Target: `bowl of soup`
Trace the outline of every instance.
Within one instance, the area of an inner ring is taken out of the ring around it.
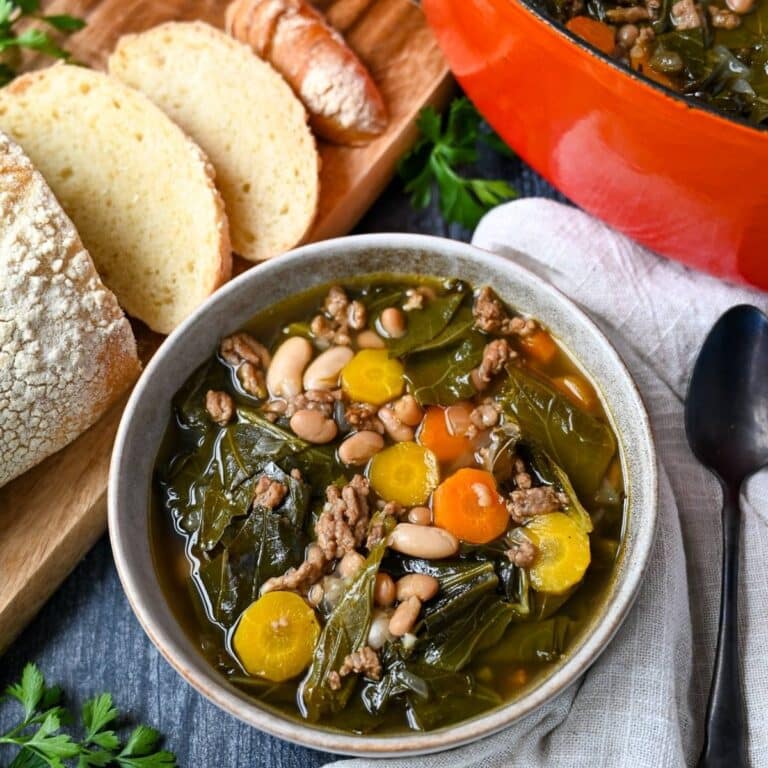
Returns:
[[[478,108],[512,148],[573,202],[654,251],[725,278],[768,288],[768,263],[765,258],[768,235],[768,177],[759,170],[768,165],[768,77],[766,73],[768,4],[766,0],[695,3],[688,0],[653,0],[625,3],[584,0],[424,0],[423,8],[454,74]]]
[[[641,398],[617,354],[593,323],[561,293],[511,261],[456,242],[414,235],[367,235],[308,245],[244,274],[223,288],[167,339],[148,366],[129,401],[117,437],[110,473],[109,522],[115,560],[126,594],[143,628],[170,664],[196,689],[234,716],[277,736],[319,749],[361,755],[417,754],[447,749],[498,731],[564,690],[597,658],[629,612],[650,556],[656,517],[656,480],[653,444]]]

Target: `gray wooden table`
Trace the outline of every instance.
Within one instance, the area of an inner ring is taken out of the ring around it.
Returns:
[[[82,698],[104,690],[112,693],[116,703],[132,722],[141,721],[158,728],[166,736],[165,745],[177,754],[180,766],[195,768],[215,765],[224,768],[313,768],[333,760],[332,755],[298,747],[246,726],[215,707],[184,682],[161,657],[135,620],[120,586],[106,535],[79,565],[22,635],[0,660],[0,691],[19,677],[26,661],[36,661],[49,681],[61,684],[74,711],[78,710]],[[454,225],[446,226],[434,205],[422,212],[412,211],[398,179],[394,181],[360,224],[357,232],[420,232],[467,240],[471,233]],[[524,196],[561,197],[521,161],[485,156],[479,162],[478,173],[507,179]],[[12,726],[17,711],[8,705],[0,706],[0,734]],[[0,750],[0,766],[10,762],[10,753]]]

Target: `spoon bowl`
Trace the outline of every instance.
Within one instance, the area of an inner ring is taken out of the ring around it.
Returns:
[[[698,460],[727,482],[742,480],[768,463],[768,317],[754,306],[741,305],[728,310],[713,327],[702,348],[693,371],[686,402],[686,433],[691,447]]]
[[[737,632],[738,592],[738,567],[741,521],[739,499],[742,486],[747,478],[768,463],[768,317],[755,306],[741,305],[728,310],[717,322],[706,339],[695,364],[686,400],[685,427],[691,449],[698,459],[719,478],[723,489],[723,559],[720,612],[715,665],[706,718],[705,741],[698,768],[746,768],[745,721]]]

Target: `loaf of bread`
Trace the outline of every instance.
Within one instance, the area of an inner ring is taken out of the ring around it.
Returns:
[[[103,285],[73,225],[38,172],[16,144],[0,132],[0,342],[0,487],[65,445],[94,423],[136,377],[140,369],[133,332],[114,295]]]
[[[234,251],[252,261],[267,259],[293,247],[304,238],[315,216],[319,192],[319,158],[303,106],[277,72],[253,54],[249,48],[203,22],[170,22],[136,35],[123,36],[109,60],[109,74],[144,93],[202,147],[215,167],[217,183],[225,202]]]
[[[344,39],[307,0],[235,0],[228,6],[226,17],[227,30],[237,39],[249,45],[256,54],[268,61],[282,74],[309,111],[311,126],[319,136],[334,143],[353,145],[365,144],[385,130],[388,122],[387,109],[378,88],[364,65],[346,43]]]
[[[101,276],[127,312],[143,321],[153,330],[167,334],[231,274],[231,254],[224,205],[214,183],[214,171],[202,152],[165,114],[140,93],[103,74],[80,67],[61,64],[21,76],[0,91],[0,128],[18,142],[45,178],[67,214],[72,219]]]

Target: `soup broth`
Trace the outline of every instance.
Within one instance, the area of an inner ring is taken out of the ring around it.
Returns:
[[[576,644],[607,596],[622,538],[625,504],[622,470],[615,437],[594,386],[541,324],[502,304],[491,291],[451,279],[372,275],[310,290],[261,312],[236,336],[228,337],[176,395],[157,462],[150,514],[153,556],[163,590],[177,618],[208,661],[235,686],[284,715],[334,729],[362,734],[434,729],[464,720],[516,698],[547,675]],[[290,338],[301,383],[278,375],[287,356],[278,351]]]

